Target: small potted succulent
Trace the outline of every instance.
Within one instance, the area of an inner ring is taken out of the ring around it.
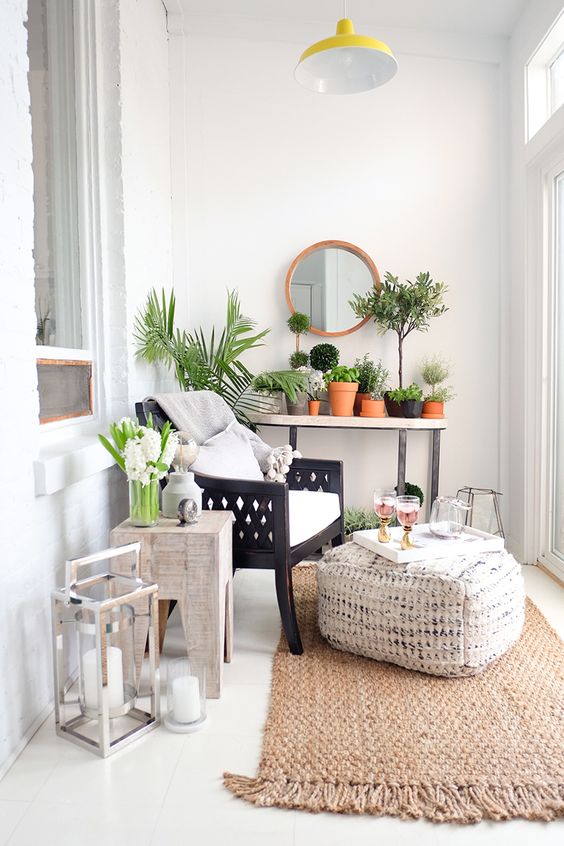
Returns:
[[[440,419],[444,418],[444,404],[453,399],[455,395],[450,386],[441,386],[441,383],[445,381],[449,375],[449,366],[444,360],[437,356],[433,356],[424,360],[421,371],[423,380],[430,390],[424,397],[422,417],[428,419]]]
[[[385,416],[383,394],[388,381],[389,371],[383,367],[381,360],[375,363],[367,354],[361,359],[356,359],[355,366],[359,372],[359,389],[355,398],[354,413],[362,416],[381,417]]]
[[[386,392],[386,409],[389,415],[395,417],[417,418],[421,416],[423,391],[417,384],[413,383],[406,388],[399,388]],[[396,407],[399,407],[399,413],[396,413]]]
[[[338,365],[323,376],[328,387],[331,412],[333,416],[349,417],[353,415],[354,401],[358,388],[359,371],[356,367],[348,367],[344,365]]]
[[[320,404],[319,393],[325,388],[325,380],[322,372],[313,370],[309,372],[307,393],[308,395],[308,410],[310,416],[316,416],[319,414]]]

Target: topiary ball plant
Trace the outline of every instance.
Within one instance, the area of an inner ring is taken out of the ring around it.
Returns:
[[[299,339],[300,335],[305,334],[309,331],[311,323],[310,318],[305,313],[295,312],[287,319],[287,325],[290,331],[296,335],[296,352],[299,352]]]
[[[338,365],[340,354],[338,348],[329,343],[322,343],[314,346],[310,352],[310,364],[313,369],[326,373]]]
[[[303,367],[307,367],[309,360],[309,354],[304,351],[297,350],[290,357],[289,362],[292,369],[296,370]]]

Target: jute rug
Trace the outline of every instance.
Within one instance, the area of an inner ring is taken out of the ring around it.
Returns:
[[[316,585],[313,565],[294,570],[295,593],[305,652],[298,657],[289,654],[283,635],[274,659],[271,704],[265,728],[259,774],[254,778],[225,773],[225,785],[237,796],[257,805],[321,811],[395,816],[472,824],[484,818],[499,820],[521,817],[532,820],[549,820],[564,815],[564,649],[560,639],[533,603],[528,600],[524,632],[516,647],[477,677],[451,679],[438,678],[334,650],[319,635],[316,620]]]

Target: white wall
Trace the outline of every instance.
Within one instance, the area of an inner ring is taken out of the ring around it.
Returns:
[[[425,353],[442,353],[451,359],[458,398],[449,407],[449,428],[443,439],[441,491],[448,494],[465,484],[497,487],[499,480],[500,161],[500,42],[474,45],[454,36],[404,30],[379,33],[397,52],[401,70],[391,83],[367,95],[325,98],[301,89],[293,80],[292,71],[303,46],[324,34],[309,28],[282,33],[278,24],[246,20],[233,38],[229,33],[232,22],[187,17],[183,24],[185,35],[173,35],[171,49],[178,66],[182,43],[186,68],[184,88],[180,73],[171,77],[173,134],[186,132],[182,153],[187,174],[188,222],[177,238],[188,240],[190,325],[222,323],[226,288],[238,288],[244,310],[272,330],[266,347],[248,359],[254,370],[286,366],[293,340],[285,327],[284,277],[291,260],[308,244],[330,238],[349,240],[368,252],[380,270],[411,278],[424,269],[448,284],[448,314],[435,321],[428,335],[410,335],[405,344],[405,378],[418,379],[418,364]],[[368,504],[373,486],[395,482],[395,439],[392,434],[301,434],[300,447],[305,454],[341,457],[345,462],[347,503]],[[396,378],[397,364],[394,336],[379,337],[372,324],[352,335],[337,340],[344,364],[367,352],[382,357]],[[408,480],[426,484],[428,459],[427,435],[414,433],[408,444]],[[310,334],[302,345],[307,349],[321,339]],[[276,430],[267,435],[280,443],[286,434]],[[173,202],[182,202],[174,181]],[[178,288],[185,279],[174,267]],[[172,167],[180,168],[177,152]]]
[[[0,594],[0,776],[50,708],[53,694],[50,638],[50,590],[62,580],[64,559],[107,546],[109,528],[126,514],[126,483],[117,468],[93,475],[50,496],[35,497],[33,461],[41,445],[36,384],[33,243],[33,185],[25,22],[27,6],[25,0],[6,0],[0,11],[0,107],[5,131],[0,134],[0,392],[5,401],[0,419],[0,455],[6,478],[0,494],[0,540],[2,579]],[[133,363],[130,331],[132,314],[152,283],[170,285],[170,171],[166,17],[160,0],[104,0],[98,4],[100,87],[102,91],[100,153],[105,176],[102,216],[103,283],[99,291],[99,314],[104,326],[99,378],[103,381],[109,418],[131,411],[131,400],[151,391],[154,374]]]

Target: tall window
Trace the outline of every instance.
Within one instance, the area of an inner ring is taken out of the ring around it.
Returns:
[[[550,483],[552,503],[550,509],[551,517],[549,554],[555,556],[564,563],[564,173],[560,173],[554,181],[554,240],[553,283],[553,324],[552,377],[551,381],[552,395],[552,438],[552,478]]]
[[[29,82],[31,105],[34,189],[34,244],[36,331],[40,421],[46,423],[92,415],[92,362],[90,328],[86,319],[88,260],[81,248],[80,143],[80,110],[85,106],[77,101],[77,58],[75,54],[77,23],[75,19],[81,0],[28,0],[28,34]]]

